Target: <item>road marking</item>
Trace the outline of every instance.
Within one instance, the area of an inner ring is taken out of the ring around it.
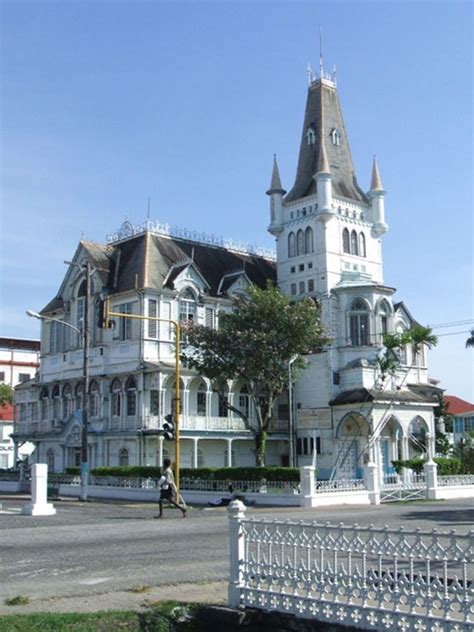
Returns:
[[[93,578],[80,581],[78,583],[82,585],[92,585],[105,582],[111,580],[112,578],[107,577],[105,578]]]

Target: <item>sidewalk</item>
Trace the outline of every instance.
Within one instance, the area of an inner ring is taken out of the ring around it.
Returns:
[[[76,612],[81,613],[111,610],[125,610],[142,611],[159,601],[176,601],[219,604],[226,604],[228,581],[220,581],[218,582],[181,584],[165,586],[147,587],[141,592],[120,591],[100,594],[84,597],[68,597],[32,600],[29,604],[18,606],[7,606],[3,603],[0,604],[0,615],[13,615],[45,612],[52,613],[59,613]]]

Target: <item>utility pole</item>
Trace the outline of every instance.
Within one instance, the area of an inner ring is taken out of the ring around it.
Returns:
[[[81,448],[81,482],[80,499],[85,502],[88,497],[88,482],[89,474],[88,451],[88,416],[89,372],[89,358],[90,336],[90,317],[91,275],[90,264],[88,260],[85,265],[85,279],[86,285],[83,326],[83,394],[82,417]]]

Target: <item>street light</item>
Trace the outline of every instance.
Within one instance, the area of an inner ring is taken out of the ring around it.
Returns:
[[[31,317],[44,321],[48,321],[57,322],[75,331],[80,337],[83,349],[83,369],[82,373],[83,385],[82,420],[81,445],[81,472],[80,495],[80,500],[86,501],[88,496],[88,477],[89,473],[88,454],[88,394],[89,386],[88,345],[88,301],[86,298],[84,325],[84,332],[74,325],[57,318],[42,315],[32,310],[27,310],[26,314]]]
[[[288,366],[288,385],[289,419],[289,466],[294,467],[295,466],[294,449],[294,427],[293,404],[293,399],[292,394],[293,389],[292,382],[292,374],[291,369],[292,365],[297,359],[299,355],[294,355],[289,359]]]

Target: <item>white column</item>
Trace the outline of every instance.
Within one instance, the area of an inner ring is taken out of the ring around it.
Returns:
[[[233,608],[240,608],[240,593],[243,586],[243,568],[245,552],[245,540],[243,531],[240,522],[245,516],[246,509],[244,505],[241,501],[235,500],[230,503],[228,508],[229,522],[230,571],[230,577],[228,591],[228,605]]]
[[[194,447],[193,454],[193,467],[194,469],[198,468],[198,445],[199,439],[197,438],[193,438],[193,449]]]
[[[24,505],[21,513],[24,515],[30,515],[39,516],[56,514],[56,511],[52,504],[47,502],[47,478],[48,474],[47,469],[47,464],[43,463],[37,463],[32,466],[31,475],[31,487],[32,495],[31,502]]]
[[[428,458],[428,461],[424,463],[424,468],[426,483],[426,497],[429,499],[436,499],[437,497],[438,484],[437,477],[437,464],[433,461],[434,449],[434,442],[435,438],[433,434],[427,433],[426,438]]]
[[[233,439],[227,439],[227,467],[232,467],[232,447]]]
[[[305,466],[300,468],[300,481],[301,485],[300,504],[303,507],[312,507],[316,506],[315,481],[315,467],[311,466]]]

